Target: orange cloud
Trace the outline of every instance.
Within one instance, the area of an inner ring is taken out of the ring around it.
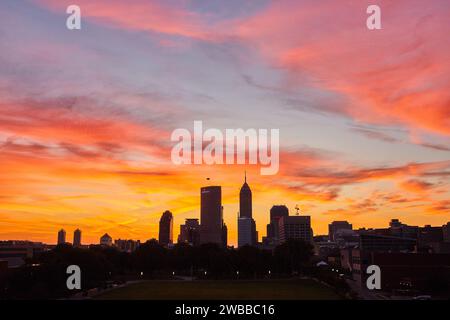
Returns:
[[[431,183],[425,181],[417,180],[408,180],[400,183],[400,186],[407,191],[418,193],[422,193],[427,191],[431,189],[434,185]]]

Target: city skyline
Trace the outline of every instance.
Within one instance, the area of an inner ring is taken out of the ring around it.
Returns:
[[[164,233],[164,237],[171,237],[166,244],[164,240],[163,245],[178,243],[182,225],[189,220],[201,221],[200,204],[197,216],[190,216],[185,218],[177,224],[175,218],[170,210],[165,210],[159,214],[158,227],[150,232],[148,237],[140,238],[135,238],[119,236],[110,237],[112,239],[127,239],[139,241],[145,241],[154,239],[159,241],[161,236],[161,224],[163,220],[170,216],[169,228]],[[297,203],[293,209],[297,211],[295,215],[289,207],[283,204],[278,203],[271,206],[266,215],[266,225],[255,220],[256,225],[263,225],[260,231],[256,230],[257,237],[257,242],[261,243],[264,237],[272,238],[274,235],[268,235],[268,229],[272,221],[273,210],[285,210],[288,216],[306,216],[310,217],[309,213],[302,210]],[[250,209],[246,208],[246,213],[243,217],[252,217],[252,194],[251,189],[247,183],[247,175],[244,171],[244,184],[239,188],[239,192],[236,196],[239,200],[250,201]],[[336,223],[343,223],[348,224],[348,220],[330,220],[323,232],[314,232],[314,219],[312,219],[311,224],[314,236],[326,235],[330,233],[330,225]],[[71,243],[66,236],[67,230],[71,231],[71,229],[64,226],[55,227],[58,231],[56,243]],[[384,224],[373,226],[349,224],[350,227],[354,226],[353,230],[364,229],[372,229],[385,227],[388,221],[399,220],[391,216],[388,220],[384,221]],[[83,239],[90,239],[81,245],[100,243],[99,242],[100,235],[89,234],[86,238],[83,231]],[[228,235],[228,245],[238,247],[238,234],[236,233],[233,238]],[[27,237],[19,239],[0,239],[1,240],[26,240],[53,244],[53,241],[44,241]],[[78,231],[80,240],[82,229],[73,224],[68,224],[73,228],[74,238]],[[203,186],[200,190],[211,188],[221,188],[221,186]],[[442,226],[448,224],[448,218],[444,218]],[[238,230],[238,222],[235,218],[235,229]],[[240,212],[238,209],[237,216],[240,217]],[[429,223],[424,223],[423,226],[430,225]],[[102,233],[103,235],[108,235],[108,233]],[[408,221],[404,221],[408,226]],[[177,239],[175,242],[171,239]],[[237,205],[239,210],[240,204]],[[59,235],[63,233],[63,237]],[[276,224],[276,229],[279,227]],[[301,210],[301,213],[297,212]],[[437,226],[441,226],[439,223]]]
[[[375,228],[368,226],[362,226],[358,228],[353,229],[352,224],[345,220],[341,220],[337,221],[330,221],[329,226],[328,233],[324,234],[312,234],[319,237],[324,236],[328,236],[330,241],[332,242],[334,241],[333,236],[335,231],[332,231],[331,226],[338,224],[345,224],[345,227],[340,227],[336,230],[347,230],[347,225],[349,225],[351,230],[355,231],[362,230],[375,230]],[[392,227],[392,223],[396,222],[402,225],[411,226],[403,221],[400,222],[397,218],[391,218],[383,227]],[[114,239],[114,241],[118,240],[125,241],[145,241],[156,240],[160,243],[159,238],[153,237],[146,239]],[[417,227],[428,227],[426,226],[435,227],[445,227],[449,228],[450,221],[442,225],[435,226],[427,224]],[[9,239],[5,241],[34,241],[31,239]],[[180,237],[181,233],[178,232],[177,241],[170,244],[182,243],[186,241],[180,241]],[[99,238],[101,240],[97,242],[81,245],[94,245],[100,243],[103,236]],[[199,218],[187,218],[185,222],[194,220],[198,222]],[[65,231],[64,229],[60,229],[58,233],[58,238],[61,230]],[[293,216],[289,214],[289,217],[298,217],[297,215]],[[313,225],[311,222],[311,229],[314,230]],[[229,245],[232,246],[237,247],[237,240],[235,245]],[[261,237],[266,237],[267,235],[266,233]],[[81,230],[76,228],[75,233],[77,230],[81,232]],[[66,241],[65,243],[71,244],[71,242]],[[190,245],[198,245],[201,243],[193,244]],[[47,244],[52,244],[51,242]],[[162,244],[165,246],[167,244]],[[178,225],[182,226],[183,224]]]
[[[318,237],[327,236],[330,242],[335,242],[334,236],[335,232],[343,230],[362,231],[378,230],[382,229],[402,226],[415,227],[396,218],[392,218],[379,228],[377,228],[370,226],[360,226],[356,228],[353,228],[353,224],[346,220],[334,220],[329,222],[327,232],[321,234],[313,233],[313,224],[311,221],[311,230],[314,237]],[[191,243],[188,241],[182,240],[182,228],[178,228],[179,233],[174,233],[170,236],[177,239],[177,241],[166,243],[164,240],[161,244],[159,237],[152,237],[144,239],[123,239],[119,238],[115,239],[106,233],[94,242],[86,244],[80,243],[82,230],[78,228],[74,230],[74,234],[80,233],[77,243],[74,237],[72,242],[66,240],[66,230],[62,228],[58,230],[57,237],[57,244],[64,243],[72,244],[77,247],[76,243],[80,244],[84,246],[89,245],[102,244],[102,239],[106,236],[110,238],[111,245],[114,243],[111,241],[132,241],[143,242],[152,240],[156,240],[162,245],[166,247],[179,243],[187,242],[192,245],[200,245],[200,240],[196,243]],[[277,235],[266,233],[260,235],[262,242],[258,238],[258,243],[250,246],[264,246],[264,238],[269,238],[278,237]],[[420,228],[425,227],[450,228],[450,220],[442,225],[432,226],[434,225],[427,224],[416,226]],[[184,224],[180,223],[179,227],[185,227],[187,223],[195,222],[197,228],[199,227],[199,218],[192,218],[186,218]],[[297,213],[295,215],[291,215],[288,210],[288,215],[282,215],[279,217],[304,217],[309,219],[310,216],[301,215]],[[35,241],[32,239],[8,239],[6,240],[0,240],[1,241]],[[288,208],[283,205],[273,205],[270,211],[269,217],[272,215],[272,210],[282,207]],[[228,246],[238,248],[238,242],[237,239]],[[166,213],[171,213],[167,210],[161,215],[161,219],[164,218]],[[156,234],[160,235],[160,230],[158,229]],[[268,223],[267,228],[272,224]],[[200,233],[198,228],[196,232]]]
[[[244,171],[252,188],[252,210],[260,240],[269,222],[269,211],[273,204],[285,204],[293,214],[297,205],[310,217],[315,234],[326,234],[330,220],[349,220],[356,229],[361,226],[382,227],[393,217],[412,225],[444,225],[450,215],[450,92],[449,1],[437,0],[429,4],[419,0],[377,1],[382,11],[383,26],[381,30],[368,30],[366,24],[368,0],[350,3],[284,0],[278,1],[209,1],[137,0],[130,4],[115,0],[98,2],[77,0],[82,12],[82,30],[67,30],[65,22],[69,0],[5,0],[0,2],[0,27],[2,34],[0,57],[0,182],[0,240],[23,239],[54,243],[57,229],[82,230],[83,243],[94,243],[105,233],[124,239],[158,238],[160,214],[168,209],[173,213],[175,234],[186,218],[200,217],[200,199],[197,191],[207,183],[221,186],[224,223],[228,226],[228,243],[237,245],[236,215],[239,211],[239,189]],[[194,121],[202,121],[204,129],[251,128],[280,129],[280,160],[278,173],[273,176],[260,176],[260,165],[175,165],[171,160],[171,133],[178,128],[192,128]]]

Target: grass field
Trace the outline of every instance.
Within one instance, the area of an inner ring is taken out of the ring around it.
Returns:
[[[153,300],[194,300],[198,299],[215,300],[248,300],[257,299],[261,300],[265,299],[272,300],[311,300],[315,299],[322,300],[339,299],[340,297],[329,288],[309,279],[290,279],[288,280],[232,281],[147,281],[112,290],[96,297],[96,299],[130,299]]]

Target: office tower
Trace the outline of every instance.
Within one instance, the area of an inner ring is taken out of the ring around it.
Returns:
[[[341,230],[352,230],[352,224],[351,224],[346,221],[334,221],[328,226],[329,232],[329,240],[331,241],[335,241],[336,239],[336,234]]]
[[[80,229],[76,229],[74,232],[73,241],[73,246],[76,247],[80,247],[81,245],[81,231]]]
[[[311,227],[310,216],[283,216],[278,220],[279,228],[279,242],[281,243],[285,242],[290,239],[298,239],[303,240],[307,242],[312,242],[313,236]]]
[[[106,232],[100,239],[100,245],[107,246],[112,246],[112,239]]]
[[[185,224],[180,225],[180,234],[178,238],[178,243],[187,243],[196,247],[199,243],[200,234],[200,230],[199,219],[188,218],[185,220]]]
[[[223,224],[221,196],[221,186],[209,186],[201,188],[201,199],[200,242],[201,244],[208,243],[215,243],[221,246],[223,245]]]
[[[66,231],[63,229],[62,229],[58,231],[58,237],[57,244],[62,244],[66,243]]]
[[[284,205],[274,205],[270,210],[270,222],[267,226],[267,241],[274,244],[277,244],[279,240],[279,220],[281,217],[288,216],[289,212],[288,208]]]
[[[245,217],[252,218],[252,193],[250,188],[246,180],[246,172],[245,174],[244,183],[241,188],[240,191],[239,199],[240,209],[239,214],[240,212],[240,217]]]
[[[162,215],[159,224],[159,243],[164,246],[166,246],[173,243],[173,216],[171,212],[169,211],[165,211]]]
[[[240,210],[238,220],[238,246],[249,245],[257,245],[257,234],[255,221],[252,217],[252,193],[250,188],[246,180],[246,173],[245,176],[244,184],[243,184],[240,190]]]
[[[284,216],[288,216],[289,214],[289,209],[284,205],[274,205],[270,210],[270,220],[278,219]]]

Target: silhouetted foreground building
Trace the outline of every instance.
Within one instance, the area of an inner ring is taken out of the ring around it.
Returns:
[[[138,239],[137,241],[129,239],[116,239],[118,240],[114,240],[114,245],[118,250],[122,252],[126,252],[130,253],[135,251],[140,245],[140,241]]]
[[[227,243],[227,228],[223,221],[223,209],[221,201],[221,186],[209,186],[201,188],[201,198],[200,243],[215,243],[221,246]]]
[[[442,288],[450,288],[450,254],[407,253],[401,253],[373,252],[364,258],[362,267],[365,271],[368,265],[378,265],[382,271],[381,280],[381,288],[385,291],[393,291],[420,292],[428,292],[438,290]],[[363,275],[362,281],[366,281],[368,275]]]
[[[24,264],[26,259],[30,259],[35,257],[41,253],[46,249],[44,243],[39,242],[9,240],[7,241],[0,241],[0,261],[8,268],[13,268],[18,267]]]
[[[165,211],[162,215],[162,216],[159,223],[159,243],[164,246],[167,246],[173,244],[173,216],[171,212],[169,211]]]
[[[178,238],[178,243],[187,243],[191,245],[196,246],[200,244],[200,227],[198,219],[190,218],[185,219],[185,224],[180,225],[180,234]]]

